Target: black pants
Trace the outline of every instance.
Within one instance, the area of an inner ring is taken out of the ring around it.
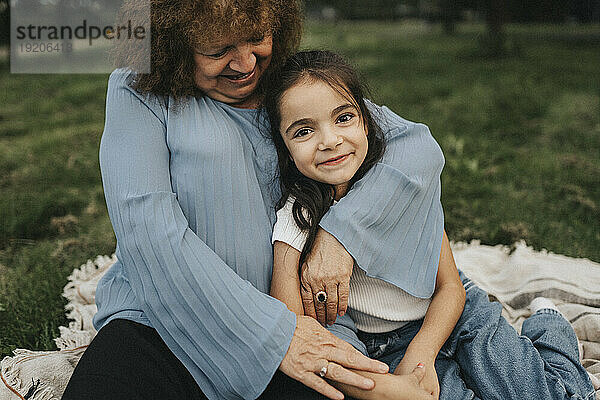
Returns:
[[[184,366],[167,347],[155,330],[144,325],[127,320],[119,319],[112,321],[100,330],[78,363],[62,398],[64,400],[148,400],[153,399],[162,400],[207,399],[202,392],[191,375]],[[277,371],[264,393],[258,398],[282,400],[292,399],[303,400],[320,400],[326,398],[282,373]]]

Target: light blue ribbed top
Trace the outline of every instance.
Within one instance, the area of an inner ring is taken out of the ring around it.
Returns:
[[[176,107],[170,99],[139,95],[127,85],[131,75],[118,70],[109,79],[106,107],[106,122],[100,148],[100,163],[108,210],[117,240],[117,261],[98,284],[96,300],[99,309],[93,321],[97,330],[114,318],[124,318],[153,327],[193,376],[209,399],[254,399],[262,393],[285,355],[295,328],[295,316],[280,302],[268,296],[273,261],[271,236],[279,190],[275,177],[276,155],[273,145],[257,128],[258,111],[235,108],[208,98],[191,98]],[[439,176],[443,165],[443,155],[426,126],[404,120],[382,106],[383,124],[389,140],[386,155],[323,219],[321,225],[340,240],[367,273],[393,283],[418,297],[429,297],[433,292],[443,229]]]

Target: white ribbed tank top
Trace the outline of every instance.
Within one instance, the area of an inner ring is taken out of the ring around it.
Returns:
[[[379,333],[392,331],[411,321],[423,318],[429,306],[431,299],[424,299],[413,296],[398,287],[383,280],[367,276],[363,270],[355,264],[350,281],[350,291],[348,305],[348,312],[359,330],[371,333]],[[290,198],[282,209],[277,212],[277,220],[274,227],[272,242],[279,241],[286,243],[301,252],[307,237],[307,233],[300,230],[293,219],[292,208],[294,200]]]

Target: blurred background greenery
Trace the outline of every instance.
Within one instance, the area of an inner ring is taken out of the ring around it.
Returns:
[[[480,239],[482,243],[510,245],[521,239],[536,248],[600,262],[600,34],[599,1],[549,1],[527,8],[528,2],[440,1],[308,1],[303,47],[335,49],[355,63],[371,86],[373,99],[408,119],[428,124],[447,158],[442,178],[446,228],[452,241]],[[97,154],[103,125],[107,75],[10,75],[5,39],[0,55],[0,358],[17,348],[53,349],[59,326],[67,324],[61,292],[71,271],[89,258],[114,252],[115,241],[103,198]],[[0,0],[0,18],[9,18],[3,8]],[[504,3],[498,11],[492,3]]]

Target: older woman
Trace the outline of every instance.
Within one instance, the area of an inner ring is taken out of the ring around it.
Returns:
[[[84,354],[64,394],[64,399],[198,398],[223,399],[284,397],[304,399],[319,398],[317,391],[331,398],[344,398],[330,383],[366,389],[391,385],[410,398],[430,398],[418,386],[420,371],[386,381],[387,366],[364,356],[309,317],[296,317],[284,304],[268,296],[273,259],[271,236],[278,194],[274,176],[277,158],[273,145],[256,128],[261,87],[271,70],[298,47],[301,23],[299,4],[291,0],[185,1],[152,0],[152,72],[138,75],[128,70],[117,70],[109,78],[105,128],[100,148],[100,161],[108,211],[117,237],[117,262],[98,285],[96,296],[98,308],[94,321],[99,333]],[[324,220],[330,233],[322,231],[305,273],[306,308],[313,307],[313,294],[325,290],[330,300],[317,307],[313,314],[331,322],[345,310],[353,259],[331,234],[349,238],[344,244],[356,258],[379,260],[390,258],[372,256],[366,239],[376,234],[369,221],[381,214],[381,208],[370,212],[374,194],[367,187],[358,189],[350,206],[340,202]],[[349,210],[356,210],[356,204],[363,204],[366,224],[348,229]],[[142,55],[124,47],[116,54],[130,67],[139,64]],[[376,201],[390,212],[399,211],[391,195],[378,192]],[[377,187],[390,187],[390,194],[399,186],[392,173],[381,173]],[[134,1],[125,7],[125,14],[137,12]],[[351,320],[340,329],[352,329]]]

